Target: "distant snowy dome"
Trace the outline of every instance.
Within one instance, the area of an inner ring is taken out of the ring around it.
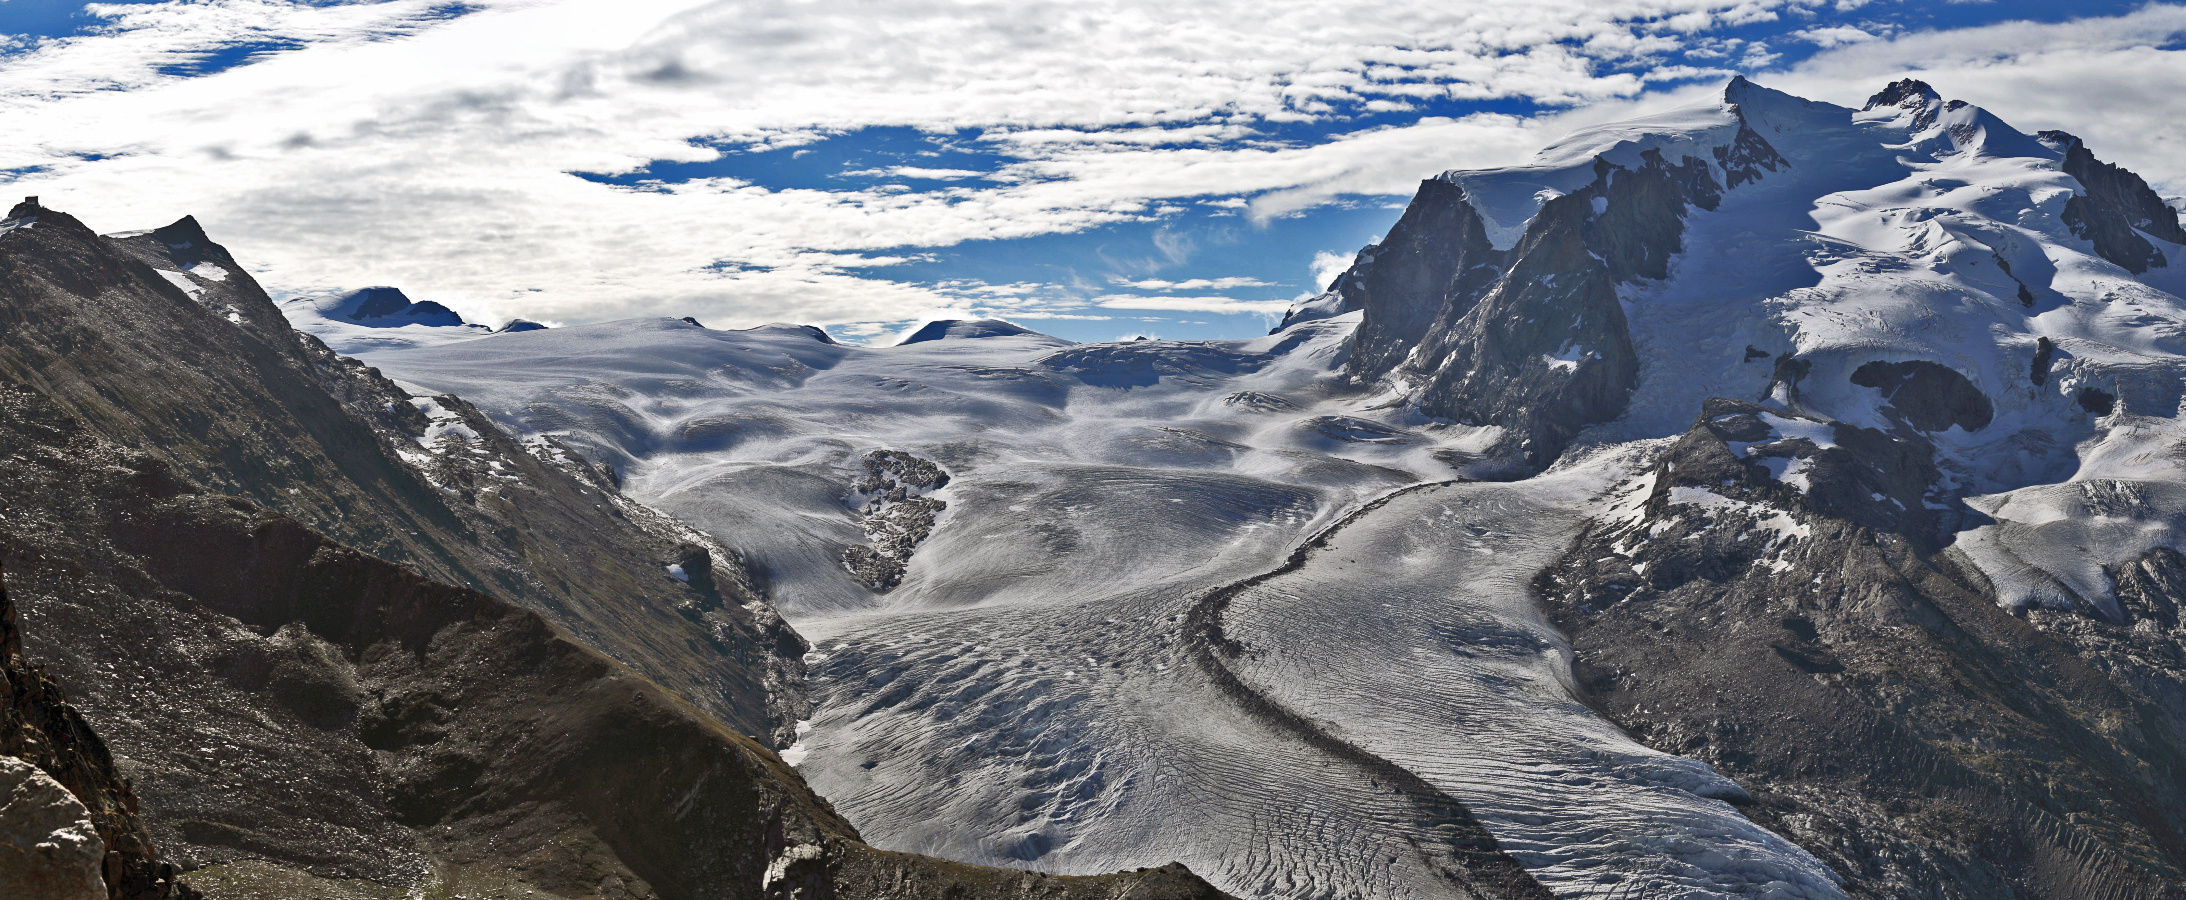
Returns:
[[[770,323],[770,324],[739,330],[746,333],[772,335],[776,334],[802,336],[826,344],[838,344],[824,329],[817,326],[782,323]]]
[[[546,330],[549,326],[540,323],[518,318],[511,321],[495,332],[503,334],[542,330]]]
[[[1020,336],[1050,337],[1000,319],[983,319],[979,320],[939,320],[927,323],[912,335],[899,342],[897,346],[948,339],[954,339]]]
[[[320,338],[336,351],[347,354],[476,339],[497,333],[487,326],[467,322],[452,309],[433,301],[414,302],[397,287],[374,286],[346,291],[329,291],[303,295],[283,302],[280,308],[292,327]],[[518,319],[502,331],[519,331],[546,327]]]
[[[441,327],[468,325],[460,315],[440,304],[432,301],[413,302],[397,287],[375,286],[360,289],[337,296],[331,304],[319,306],[323,316],[338,317],[370,327],[399,327],[409,325],[423,325]]]

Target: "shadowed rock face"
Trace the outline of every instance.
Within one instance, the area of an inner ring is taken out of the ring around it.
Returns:
[[[492,593],[525,605],[688,698],[741,732],[787,741],[798,710],[775,699],[793,696],[805,647],[761,601],[734,555],[716,552],[712,595],[668,574],[688,540],[679,524],[627,501],[589,464],[550,443],[519,444],[457,398],[413,398],[373,370],[292,329],[241,264],[187,219],[159,231],[111,239],[99,237],[67,214],[41,208],[34,228],[10,232],[0,247],[0,378],[29,389],[90,424],[98,435],[154,456],[164,473],[289,514],[335,539],[442,581]],[[226,272],[189,295],[158,271],[181,272],[208,262]]]
[[[2043,136],[2066,142],[2063,170],[2081,183],[2084,192],[2068,200],[2062,219],[2079,236],[2091,241],[2097,254],[2137,275],[2167,265],[2164,254],[2148,241],[2144,233],[2174,244],[2186,244],[2186,228],[2181,227],[2178,216],[2138,174],[2099,160],[2076,138],[2062,133],[2045,132]]]
[[[1914,131],[1924,130],[1934,124],[1938,108],[1934,105],[1942,101],[1940,96],[1928,83],[1915,79],[1904,79],[1890,84],[1867,100],[1861,110],[1866,111],[1893,107],[1923,111],[1914,119],[1913,126]]]
[[[1945,366],[1927,361],[1886,362],[1876,361],[1863,364],[1848,377],[1853,384],[1877,389],[1887,401],[1882,411],[1895,421],[1923,432],[1938,433],[1955,426],[1971,433],[1985,427],[1992,421],[1993,407],[1988,398],[1963,375]]]
[[[2186,567],[2165,550],[2119,574],[2121,601],[2143,625],[2120,625],[2097,616],[2035,610],[2017,617],[1996,605],[1983,582],[1936,541],[1938,478],[1924,439],[1814,421],[1738,401],[1710,400],[1696,423],[1613,514],[1602,519],[1535,584],[1557,624],[1571,637],[1580,690],[1587,703],[1651,746],[1705,760],[1754,794],[1746,815],[1801,844],[1842,875],[1854,897],[2179,898],[2186,879],[2186,810],[2173,800],[2186,790],[2186,661],[2173,618]],[[1830,449],[1792,433],[1827,435]]]
[[[1616,285],[1637,279],[1666,277],[1669,260],[1679,250],[1687,208],[1714,209],[1721,194],[1705,163],[1688,156],[1676,164],[1649,150],[1636,170],[1598,161],[1594,183],[1544,204],[1490,289],[1475,305],[1447,304],[1418,340],[1406,367],[1427,374],[1418,398],[1421,412],[1467,424],[1501,426],[1506,430],[1494,452],[1530,471],[1552,462],[1580,427],[1621,415],[1639,370]],[[1370,307],[1365,322],[1376,319]]]
[[[1350,371],[1363,378],[1379,378],[1403,363],[1421,337],[1440,318],[1469,311],[1500,278],[1509,256],[1491,246],[1480,219],[1458,185],[1433,178],[1423,182],[1410,205],[1380,244],[1367,248],[1330,289],[1342,297],[1341,311],[1368,310],[1353,338]]]
[[[1715,149],[1714,156],[1725,172],[1725,189],[1735,189],[1742,185],[1759,180],[1766,173],[1776,172],[1789,167],[1790,163],[1785,159],[1756,132],[1742,120],[1732,143]]]

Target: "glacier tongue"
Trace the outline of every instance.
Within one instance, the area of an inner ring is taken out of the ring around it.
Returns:
[[[1607,488],[1600,479],[1623,467],[1608,460],[1515,484],[1460,484],[1407,494],[1337,535],[1300,571],[1262,584],[1234,601],[1226,634],[1247,648],[1236,665],[1255,689],[1428,781],[1467,805],[1545,887],[1563,896],[1640,894],[1650,897],[1843,897],[1834,875],[1806,852],[1751,822],[1725,801],[1751,801],[1744,790],[1697,761],[1648,750],[1571,699],[1571,647],[1539,616],[1530,579],[1566,546]]]

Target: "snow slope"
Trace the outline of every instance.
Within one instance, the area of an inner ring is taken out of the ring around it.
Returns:
[[[2186,505],[2169,498],[2186,432],[2177,423],[2186,377],[2186,250],[2151,228],[2139,232],[2163,260],[2140,274],[2103,257],[2066,215],[2067,204],[2088,190],[2063,168],[2070,135],[2027,135],[1979,107],[1943,99],[1916,81],[1887,90],[1865,111],[1808,101],[1738,80],[1727,87],[1721,102],[1574,134],[1519,168],[1449,171],[1440,178],[1462,186],[1500,248],[1514,243],[1544,202],[1593,180],[1598,158],[1629,167],[1647,150],[1705,160],[1719,184],[1735,182],[1717,154],[1733,147],[1741,121],[1790,164],[1724,190],[1714,211],[1689,210],[1668,278],[1622,285],[1619,297],[1641,368],[1625,414],[1583,433],[1578,448],[1678,434],[1707,397],[1766,398],[1792,411],[1870,428],[1915,428],[1861,369],[1874,364],[1934,363],[1977,392],[1981,414],[1954,428],[1918,429],[1936,445],[1951,488],[1996,522],[1968,521],[1958,547],[1993,579],[2004,602],[2115,611],[2104,574],[2156,546],[2180,548]],[[1415,398],[1421,374],[1398,371],[1386,387]],[[2083,529],[2104,519],[2136,522],[2126,540],[2115,525],[2101,539]],[[1801,372],[1780,372],[1783,360],[1795,360]]]

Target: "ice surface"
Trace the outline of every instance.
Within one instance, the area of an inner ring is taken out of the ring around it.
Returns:
[[[1565,547],[1573,520],[1603,491],[1597,479],[1613,466],[1591,466],[1518,484],[1465,484],[1408,494],[1340,534],[1302,570],[1259,586],[1234,602],[1227,634],[1250,648],[1240,666],[1252,684],[1365,748],[1422,776],[1472,809],[1546,886],[1564,896],[1716,897],[1721,896],[1842,897],[1828,868],[1776,835],[1751,823],[1722,799],[1746,799],[1743,790],[1696,761],[1647,750],[1570,699],[1570,647],[1539,616],[1528,592],[1533,575]]]
[[[1241,897],[1418,897],[1450,894],[1435,872],[1437,845],[1406,801],[1350,759],[1329,754],[1222,690],[1185,650],[1183,624],[1201,595],[1276,567],[1307,536],[1390,490],[1455,474],[1437,453],[1478,450],[1493,431],[1434,422],[1335,387],[1354,312],[1250,341],[1068,345],[1037,334],[960,335],[888,348],[842,347],[790,326],[716,332],[661,318],[498,336],[454,346],[371,352],[366,360],[424,391],[456,391],[518,433],[549,433],[613,464],[634,496],[701,526],[747,556],[815,651],[809,661],[820,706],[791,752],[804,775],[880,846],[1078,874],[1181,860]],[[1523,586],[1532,569],[1560,551],[1625,465],[1616,461],[1537,483],[1443,487],[1360,520],[1358,541],[1404,545],[1376,571],[1323,551],[1298,572],[1240,597],[1232,613],[1240,635],[1282,657],[1256,657],[1242,677],[1471,805],[1545,879],[1571,894],[1607,882],[1686,895],[1710,876],[1743,891],[1776,880],[1831,897],[1804,854],[1754,828],[1721,800],[1739,790],[1698,763],[1644,751],[1570,699],[1562,642],[1530,610]],[[949,470],[948,506],[895,589],[882,594],[855,583],[837,559],[864,536],[855,517],[859,459],[875,448],[910,451]],[[1279,661],[1340,669],[1339,683],[1291,684]],[[1495,716],[1500,736],[1462,737],[1466,715]],[[1270,623],[1304,617],[1350,624],[1281,630]]]

